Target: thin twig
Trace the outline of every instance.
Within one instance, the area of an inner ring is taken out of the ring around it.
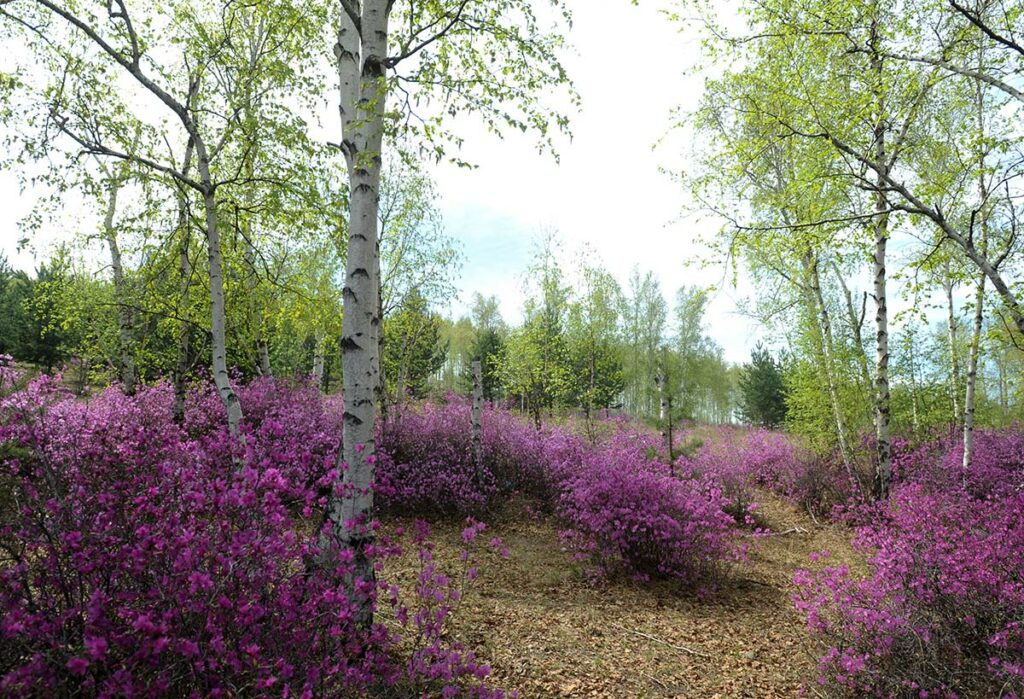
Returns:
[[[712,658],[707,654],[688,647],[675,644],[646,633],[633,629],[624,629],[636,635],[655,642],[659,643],[677,651],[704,658]]]
[[[805,534],[809,533],[808,530],[798,526],[794,526],[784,531],[775,533],[776,536],[782,536],[790,534]]]
[[[668,691],[668,686],[663,682],[656,677],[642,670],[639,670],[640,674],[649,679],[655,683],[664,690]]]

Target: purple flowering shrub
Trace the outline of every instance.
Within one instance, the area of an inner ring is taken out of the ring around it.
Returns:
[[[576,469],[588,447],[583,439],[572,432],[546,425],[539,431],[507,410],[485,411],[483,418],[483,440],[485,459],[496,480],[501,492],[519,492],[531,496],[544,511],[552,512],[557,504],[564,479]]]
[[[816,575],[802,570],[796,576],[798,608],[807,615],[809,627],[821,637],[827,649],[819,664],[820,683],[838,694],[884,696],[1019,696],[1024,688],[1024,494],[980,501],[965,497],[963,492],[933,493],[918,483],[898,487],[873,524],[859,528],[856,543],[871,552],[869,576],[855,579],[845,567],[829,568]]]
[[[275,478],[281,477],[284,483],[293,488],[290,500],[301,500],[307,495],[309,487],[321,482],[336,462],[340,448],[343,406],[338,399],[323,396],[315,385],[306,380],[288,381],[278,378],[262,377],[236,387],[236,391],[245,409],[245,419],[240,429],[245,438],[244,454],[239,454],[238,444],[223,438],[224,408],[212,382],[203,382],[194,386],[186,406],[183,426],[190,440],[197,443],[208,458],[223,461],[244,456],[245,460]]]
[[[384,428],[378,464],[378,490],[387,506],[420,512],[473,513],[496,505],[515,492],[527,494],[545,511],[554,514],[564,527],[563,536],[578,559],[587,561],[589,572],[602,575],[626,574],[641,578],[670,577],[698,585],[715,576],[736,551],[732,520],[721,511],[726,500],[712,477],[677,477],[659,458],[659,437],[622,420],[611,420],[593,433],[593,443],[569,430],[546,425],[540,430],[506,410],[487,407],[483,416],[484,479],[478,479],[472,450],[470,408],[466,400],[449,398],[447,404],[429,404],[410,410]]]
[[[691,456],[682,455],[677,461],[680,467],[694,477],[712,479],[720,486],[724,502],[723,509],[738,522],[746,522],[756,508],[754,488],[757,484],[757,474],[751,463],[750,453],[745,444],[745,431],[719,426],[711,439],[702,440],[700,445]]]
[[[837,456],[823,456],[801,448],[785,433],[760,429],[743,429],[717,426],[694,454],[681,460],[692,472],[711,475],[721,483],[729,504],[728,509],[740,521],[745,521],[756,506],[754,500],[757,489],[769,490],[816,516],[834,516],[837,508],[844,510],[863,504],[862,487],[855,473],[852,477]]]
[[[407,512],[432,512],[453,514],[479,512],[487,508],[497,490],[492,472],[485,466],[478,475],[472,441],[470,406],[464,401],[443,404],[426,404],[414,409],[408,409],[381,427],[376,477],[378,490],[384,506]]]
[[[157,695],[253,693],[318,691],[339,682],[358,684],[376,677],[385,667],[386,656],[374,647],[385,640],[379,629],[363,634],[354,629],[352,611],[336,581],[320,575],[304,575],[303,561],[314,552],[307,538],[299,537],[283,500],[288,490],[281,481],[247,462],[240,470],[189,442],[171,419],[171,393],[167,386],[147,388],[131,399],[112,389],[87,402],[62,397],[44,384],[34,389],[50,403],[38,420],[11,424],[5,418],[20,409],[17,399],[0,405],[5,417],[0,442],[15,436],[19,450],[4,455],[3,478],[16,495],[17,509],[4,513],[0,534],[4,554],[1,585],[3,656],[2,693],[69,694],[74,687],[95,694]],[[329,612],[331,623],[312,622]]]
[[[965,471],[962,466],[963,454],[962,435],[958,433],[941,435],[914,445],[902,439],[894,441],[893,471],[896,482],[919,482],[938,492],[960,487],[973,497],[981,499],[1009,495],[1024,490],[1024,432],[1019,429],[1004,430],[976,430],[974,434],[974,448],[971,466]]]
[[[557,501],[564,472],[580,462],[584,446],[582,438],[548,425],[540,430],[508,410],[487,405],[482,416],[483,478],[478,478],[472,442],[471,405],[464,397],[448,396],[446,402],[409,408],[382,426],[378,442],[377,489],[385,506],[409,511],[460,514],[478,513],[495,505],[500,498],[514,492],[523,493],[533,497],[549,511]]]
[[[5,505],[0,511],[0,695],[50,696],[84,693],[105,696],[346,696],[400,683],[442,695],[501,696],[480,684],[487,668],[432,628],[407,624],[404,631],[421,645],[418,657],[396,654],[397,637],[381,623],[362,628],[344,583],[352,568],[351,552],[324,550],[310,516],[324,505],[336,443],[337,413],[321,406],[317,396],[268,381],[241,389],[250,402],[243,449],[229,436],[202,388],[191,396],[189,417],[181,428],[171,420],[173,393],[167,385],[144,388],[133,398],[111,388],[86,401],[69,396],[53,378],[43,377],[0,400],[0,487]],[[452,609],[435,604],[445,581],[428,577],[412,593],[410,608],[443,622]],[[399,548],[384,540],[374,552],[379,574]],[[377,587],[360,582],[361,589],[376,601]],[[331,560],[331,565],[310,565],[316,560]]]
[[[608,447],[587,454],[577,472],[566,481],[557,512],[569,526],[563,535],[578,559],[590,564],[591,571],[602,576],[623,572],[642,580],[654,576],[678,579],[686,583],[701,586],[713,581],[734,551],[734,529],[732,519],[723,511],[724,499],[719,488],[702,479],[673,477],[665,465],[648,459],[636,445],[623,445],[614,441]]]
[[[436,559],[428,525],[421,521],[414,522],[411,534],[418,565],[411,603],[405,599],[399,586],[391,583],[387,588],[387,597],[400,627],[409,631],[405,636],[410,640],[406,663],[399,684],[407,691],[425,696],[453,697],[466,695],[480,697],[503,697],[504,693],[489,688],[483,683],[490,674],[490,668],[476,658],[474,653],[456,642],[447,642],[447,628],[464,598],[467,587],[477,579],[481,549],[480,536],[487,526],[469,517],[461,534],[463,545],[459,553],[460,570],[454,573],[445,570]],[[499,538],[492,538],[488,546],[497,555],[507,559],[509,553]],[[476,678],[477,682],[467,693],[457,683],[464,677]],[[405,532],[400,528],[395,534],[400,536]]]

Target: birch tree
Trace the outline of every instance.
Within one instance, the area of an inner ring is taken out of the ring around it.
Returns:
[[[541,94],[560,90],[569,83],[557,56],[563,42],[557,31],[546,32],[528,0],[439,0],[421,3],[390,0],[341,0],[334,51],[338,75],[341,134],[339,146],[348,167],[348,239],[341,343],[345,400],[343,431],[343,482],[327,505],[331,536],[355,556],[349,590],[373,580],[372,545],[374,435],[380,382],[379,335],[381,331],[380,307],[379,208],[386,131],[410,133],[439,159],[446,154],[445,144],[460,143],[457,135],[445,129],[443,118],[466,111],[475,113],[495,132],[508,128],[535,131],[543,144],[552,144],[553,131],[564,130],[568,120],[555,108],[537,102]],[[568,11],[556,0],[548,5],[559,17],[568,22]],[[431,103],[438,108],[436,115],[417,114],[417,106]],[[369,599],[363,599],[361,622],[370,620]]]
[[[870,247],[875,307],[874,417],[876,442],[875,494],[885,498],[891,476],[888,288],[887,255],[895,211],[905,211],[894,183],[920,128],[921,116],[937,77],[934,69],[890,60],[891,47],[911,32],[898,4],[882,0],[821,5],[780,1],[751,7],[748,36],[730,43],[744,59],[744,68],[735,72],[735,80],[761,85],[762,91],[749,91],[743,108],[753,110],[784,140],[820,141],[832,152],[819,162],[834,162],[837,166],[821,177],[832,177],[849,205],[841,220],[848,224],[859,218],[866,225],[862,233]],[[809,224],[819,226],[835,221],[821,218]]]
[[[302,83],[288,66],[306,64],[315,13],[299,11],[284,3],[222,3],[213,8],[183,2],[165,6],[157,16],[136,13],[120,0],[110,3],[67,3],[56,0],[13,0],[0,6],[0,15],[9,27],[19,28],[50,69],[37,91],[46,105],[48,127],[84,153],[125,162],[155,178],[164,178],[170,187],[186,188],[201,200],[208,274],[212,373],[232,434],[237,434],[243,412],[228,373],[227,323],[221,203],[224,189],[243,184],[244,176],[227,155],[235,141],[255,76],[274,76],[274,82],[263,89],[281,97]],[[154,124],[142,122],[103,98],[111,83],[162,112]],[[236,33],[239,27],[251,27],[253,15],[265,20],[268,34],[251,53],[238,53],[233,48],[244,43]],[[183,152],[194,153],[194,171],[180,167]]]
[[[629,279],[628,292],[622,296],[623,307],[621,314],[623,327],[622,334],[625,341],[624,366],[625,394],[625,405],[632,414],[647,417],[655,417],[662,403],[657,384],[658,376],[657,357],[665,338],[668,311],[666,302],[657,278],[650,271],[641,276],[639,269],[634,269]]]
[[[766,323],[789,322],[794,308],[800,308],[806,316],[816,350],[816,362],[831,413],[836,446],[851,476],[853,460],[848,414],[843,399],[833,317],[823,280],[823,267],[827,270],[830,250],[835,264],[835,251],[852,245],[841,236],[844,227],[857,226],[865,219],[840,185],[842,163],[824,144],[792,138],[785,127],[780,126],[777,114],[797,114],[792,99],[775,102],[776,116],[762,110],[761,95],[785,79],[771,63],[709,84],[696,124],[712,141],[699,170],[688,177],[697,199],[727,221],[718,238],[709,242],[715,255],[746,267],[760,284],[774,284],[778,293],[764,298],[757,316]]]
[[[114,299],[117,309],[118,338],[117,357],[117,368],[123,391],[128,395],[134,394],[136,387],[136,373],[133,336],[135,331],[133,325],[133,310],[119,242],[116,221],[118,209],[118,195],[126,183],[126,171],[109,175],[106,182],[106,201],[102,233],[109,252],[114,288]]]

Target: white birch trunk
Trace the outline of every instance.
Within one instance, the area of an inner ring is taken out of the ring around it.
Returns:
[[[874,280],[874,293],[876,305],[876,344],[875,411],[876,450],[875,497],[887,498],[889,494],[892,466],[892,453],[890,435],[889,338],[888,327],[886,254],[889,235],[889,203],[885,194],[886,179],[891,165],[887,151],[886,136],[887,129],[886,118],[887,109],[883,89],[885,77],[882,57],[878,49],[879,36],[877,16],[871,24],[871,69],[877,81],[876,120],[874,126],[874,157],[877,168],[876,175],[874,238],[874,248],[872,261]]]
[[[961,380],[960,367],[957,350],[957,322],[955,311],[952,280],[948,278],[942,283],[947,301],[947,336],[951,368],[951,394],[953,417],[954,423],[961,423],[961,412],[959,400],[959,395]]]
[[[261,336],[257,343],[258,357],[261,376],[272,376],[273,374],[270,360],[268,343]]]
[[[890,408],[890,393],[888,373],[889,356],[886,269],[886,253],[888,237],[888,214],[880,214],[875,227],[875,247],[873,256],[874,288],[876,303],[876,379],[875,414],[877,447],[876,494],[880,499],[888,497],[891,475]],[[883,211],[889,209],[883,194],[877,196],[876,210]]]
[[[968,359],[964,411],[963,436],[963,457],[962,464],[965,480],[973,459],[974,431],[977,374],[981,345],[981,339],[984,317],[984,300],[986,276],[980,273],[975,298],[974,319]],[[982,146],[978,154],[978,189],[979,199],[983,207],[989,194],[985,176],[986,157]],[[980,82],[975,80],[975,102],[978,130],[983,140],[985,134],[984,105],[984,92]],[[988,248],[987,234],[988,222],[986,212],[981,213],[981,242],[982,254],[987,256]]]
[[[981,335],[983,327],[984,313],[984,305],[985,275],[980,275],[975,299],[974,320],[967,368],[963,431],[963,444],[964,448],[962,466],[965,471],[970,467],[973,456],[973,445],[977,371],[980,353]]]
[[[327,515],[333,537],[346,549],[354,553],[353,568],[345,583],[359,609],[357,621],[364,626],[372,622],[371,598],[357,591],[360,587],[373,586],[375,575],[370,550],[375,539],[372,528],[376,408],[379,367],[378,336],[380,320],[378,316],[379,303],[378,212],[385,100],[384,64],[387,52],[389,0],[364,0],[360,12],[361,32],[343,11],[336,50],[340,84],[339,110],[342,122],[342,149],[347,160],[349,183],[349,215],[346,278],[343,293],[342,351],[344,406],[342,457],[345,465],[340,493],[328,502]]]
[[[125,276],[114,221],[116,213],[118,195],[121,185],[121,181],[113,180],[109,183],[108,204],[104,219],[104,233],[110,254],[114,285],[115,300],[118,316],[118,369],[123,391],[128,395],[134,394],[136,387],[136,376],[133,346],[133,319]]]
[[[862,334],[863,324],[863,312],[858,316],[853,300],[852,293],[841,273],[838,265],[834,265],[834,271],[842,289],[845,301],[849,327],[854,344],[860,373],[860,377],[866,391],[870,394],[871,390],[871,380],[866,351],[864,346]]]
[[[182,237],[179,253],[179,317],[177,331],[177,356],[173,380],[174,386],[174,395],[173,413],[176,422],[182,424],[184,417],[187,387],[186,383],[188,371],[191,364],[190,331],[189,322],[187,317],[192,273],[188,250],[190,235],[186,218],[185,205],[181,203],[179,222],[185,221],[179,226]]]
[[[659,372],[655,378],[655,382],[657,389],[659,404],[659,424],[662,425],[662,431],[664,434],[664,428],[667,412],[667,401],[665,395],[665,380],[662,374]]]
[[[211,308],[211,346],[213,378],[220,397],[225,407],[230,434],[236,438],[240,436],[239,428],[243,416],[241,404],[231,385],[226,356],[226,312],[220,232],[217,217],[217,203],[209,166],[209,157],[202,139],[194,135],[199,174],[203,189],[204,210],[207,239],[208,268]]]
[[[852,454],[839,395],[834,362],[834,339],[830,317],[821,286],[818,261],[809,253],[804,256],[804,265],[809,277],[811,288],[811,304],[817,313],[820,333],[822,337],[821,346],[823,363],[840,450],[841,457],[848,474],[855,482],[860,483],[853,471],[852,462]]]

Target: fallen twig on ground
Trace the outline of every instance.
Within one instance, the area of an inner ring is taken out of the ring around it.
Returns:
[[[638,630],[632,629],[622,629],[636,635],[661,644],[677,651],[704,658],[711,658],[711,656],[702,652],[685,646],[674,644],[665,640]]]

